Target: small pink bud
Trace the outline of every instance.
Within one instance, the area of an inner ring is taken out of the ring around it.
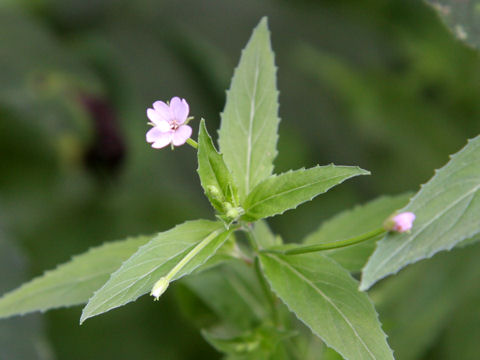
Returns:
[[[414,213],[410,212],[404,212],[395,215],[387,219],[384,224],[384,228],[388,231],[393,231],[401,233],[407,232],[411,230],[414,221],[416,217]]]

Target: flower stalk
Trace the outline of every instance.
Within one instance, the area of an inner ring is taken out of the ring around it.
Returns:
[[[375,237],[386,233],[386,230],[382,227],[377,229],[349,239],[327,243],[320,244],[308,246],[301,246],[293,249],[287,250],[262,250],[262,252],[273,253],[287,255],[297,255],[306,253],[315,252],[333,249],[345,247],[358,244],[369,240]]]

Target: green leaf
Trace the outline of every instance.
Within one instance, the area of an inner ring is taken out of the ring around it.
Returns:
[[[224,202],[228,202],[233,206],[237,206],[238,202],[237,195],[237,189],[233,181],[231,174],[224,161],[223,156],[216,151],[212,140],[207,131],[204,120],[202,118],[200,125],[198,141],[199,141],[198,156],[198,172],[202,186],[206,195],[215,209],[221,213],[226,212]]]
[[[350,178],[359,175],[366,175],[371,174],[367,171],[356,167],[327,165],[329,166],[318,166],[308,169],[301,169],[271,176],[257,185],[248,196],[244,204],[245,214],[243,218],[248,221],[253,221],[275,215],[281,214],[287,210],[292,209],[322,193]]]
[[[312,245],[326,243],[348,239],[376,229],[382,226],[384,220],[396,210],[402,208],[408,201],[411,193],[394,196],[382,196],[364,205],[359,205],[352,209],[344,211],[323,223],[317,230],[307,236],[304,241],[304,245]],[[352,272],[360,271],[365,264],[375,247],[375,243],[381,236],[377,236],[371,240],[355,245],[342,248],[323,251],[322,253],[332,258],[345,268]]]
[[[345,269],[332,260],[318,253],[290,256],[262,253],[260,257],[263,270],[274,291],[296,315],[301,320],[330,347],[334,349],[346,359],[353,360],[372,359],[385,360],[394,358],[386,341],[386,337],[382,330],[373,306],[365,293],[358,291],[356,282]]]
[[[243,51],[239,64],[234,73],[230,89],[227,93],[226,105],[223,113],[219,136],[220,149],[239,189],[239,195],[241,203],[258,183],[269,176],[273,170],[273,161],[277,153],[276,146],[278,137],[277,132],[279,122],[278,113],[278,92],[276,88],[276,68],[274,62],[274,55],[271,48],[269,31],[264,17],[254,31],[246,47]]]
[[[367,289],[380,279],[397,272],[406,265],[431,256],[442,250],[449,250],[462,241],[472,237],[480,232],[480,222],[478,216],[480,212],[480,135],[471,141],[460,151],[451,157],[450,161],[442,168],[436,172],[435,176],[412,198],[410,202],[402,211],[410,211],[417,215],[411,232],[402,234],[390,233],[377,243],[377,248],[363,270],[361,289]]]
[[[171,280],[175,280],[190,273],[209,259],[225,241],[232,231],[225,231],[223,223],[204,220],[197,220],[184,223],[168,231],[159,234],[153,239],[143,246],[125,262],[93,296],[84,309],[80,320],[81,324],[87,319],[123,305],[135,300],[140,296],[150,291],[155,283],[164,276],[178,264],[195,254],[193,258],[188,261]],[[206,245],[199,249],[198,247],[200,243]],[[206,243],[201,242],[208,239]]]
[[[148,241],[153,237],[151,236],[142,236],[105,244],[91,249],[85,253],[74,257],[70,262],[63,264],[39,277],[4,295],[0,300],[0,317],[6,317],[14,315],[20,315],[35,311],[45,311],[50,309],[86,303],[93,293],[108,280],[110,274],[119,268],[123,262]]]

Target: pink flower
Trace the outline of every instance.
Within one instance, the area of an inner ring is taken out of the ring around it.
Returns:
[[[181,99],[178,97],[173,97],[168,104],[161,101],[157,101],[153,103],[153,109],[151,108],[147,109],[147,116],[153,126],[146,134],[146,142],[151,143],[153,148],[162,148],[170,144],[173,146],[181,146],[189,139],[192,133],[192,128],[185,123],[188,122],[189,106],[185,99]]]
[[[410,231],[412,227],[414,221],[416,217],[414,213],[410,212],[404,212],[393,216],[388,219],[385,223],[385,229],[389,231],[395,231],[401,233]]]

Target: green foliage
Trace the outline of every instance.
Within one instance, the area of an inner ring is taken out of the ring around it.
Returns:
[[[139,247],[151,240],[153,236],[142,236],[121,241],[108,243],[90,250],[83,254],[76,256],[70,261],[66,263],[23,285],[19,288],[3,296],[0,300],[0,317],[6,317],[19,314],[24,314],[35,311],[40,311],[86,303],[93,293],[107,281],[111,273],[118,269],[126,259],[136,252]]]
[[[144,124],[138,120],[139,111],[153,100],[196,85],[200,91],[184,95],[195,109],[210,109],[209,120],[215,122],[226,78],[218,71],[228,67],[228,55],[206,41],[201,31],[237,26],[238,13],[234,21],[213,1],[208,13],[223,20],[197,27],[198,4],[187,7],[196,20],[171,21],[177,5],[168,3],[168,13],[159,4],[152,13],[143,0],[132,18],[110,15],[108,1],[95,6],[78,0],[64,2],[36,1],[39,11],[31,19],[13,12],[0,13],[0,63],[5,70],[0,76],[0,105],[6,105],[0,116],[8,120],[0,125],[1,149],[8,170],[0,182],[0,199],[11,197],[7,219],[14,226],[32,255],[35,274],[72,249],[123,233],[150,231],[206,212],[186,185],[190,176],[177,180],[180,173],[193,166],[190,152],[179,149],[173,157],[165,152],[152,152],[144,143]],[[12,306],[41,303],[46,308],[83,302],[121,266],[91,300],[82,319],[130,302],[149,290],[157,279],[167,276],[166,284],[183,276],[190,318],[202,318],[205,337],[229,359],[338,359],[342,357],[304,329],[268,288],[257,266],[259,255],[273,288],[308,326],[348,358],[392,358],[369,298],[356,290],[356,283],[347,272],[358,272],[372,251],[377,237],[360,245],[326,251],[321,255],[283,256],[258,254],[258,249],[281,248],[282,241],[261,218],[280,214],[326,191],[334,182],[323,189],[315,168],[271,176],[276,153],[278,110],[275,68],[266,19],[255,30],[235,73],[222,118],[219,143],[225,156],[218,152],[202,120],[199,133],[198,171],[204,191],[226,226],[236,223],[228,232],[220,222],[193,221],[161,234],[122,264],[137,248],[120,255],[106,245],[85,254],[7,295]],[[431,32],[433,16],[425,17],[427,7],[402,1],[386,6],[378,0],[359,5],[354,2],[324,5],[313,2],[307,17],[299,16],[306,0],[274,17],[273,25],[302,32],[302,45],[291,31],[283,32],[279,52],[286,66],[283,111],[293,121],[285,123],[284,157],[277,160],[280,168],[287,169],[289,163],[351,162],[349,156],[378,175],[360,188],[334,194],[271,223],[288,240],[299,238],[318,221],[361,198],[412,188],[457,142],[478,129],[478,56],[444,34]],[[373,293],[399,359],[424,356],[439,359],[475,356],[475,306],[478,302],[476,248],[471,245],[458,256],[434,258],[431,267],[419,264]],[[115,189],[108,181],[97,187],[84,167],[85,138],[106,139],[98,129],[115,129],[115,122],[102,124],[102,117],[81,109],[76,96],[81,92],[110,100],[124,129],[130,159]],[[380,228],[383,219],[406,202],[405,196],[379,199],[334,217],[305,239],[305,245],[330,243]],[[147,320],[158,314],[158,321],[130,321],[128,343],[137,344],[133,357],[154,353],[144,345],[161,348],[160,358],[180,358],[187,347],[176,344],[192,337],[180,321],[173,321],[166,296],[160,312],[145,312]],[[60,142],[58,153],[68,161],[61,174],[37,161],[45,146],[40,145],[40,136],[49,146]],[[462,216],[457,229],[445,230],[441,224],[456,221],[450,212],[429,233],[451,238],[468,229]],[[58,181],[58,188],[33,197],[29,186],[22,188],[21,182],[41,188],[45,173]],[[446,179],[419,208],[439,207],[450,179]],[[475,20],[475,12],[466,17],[460,6],[471,10],[474,3],[452,5],[452,15]],[[463,234],[455,246],[464,247],[480,240],[478,234]],[[104,347],[108,357],[124,356],[124,344]],[[1,186],[4,182],[23,190],[20,202]],[[61,330],[58,341],[69,359],[74,352]],[[466,306],[458,320],[450,321],[454,307]],[[115,5],[115,14],[130,14],[132,7]],[[23,170],[38,166],[40,176],[23,175]],[[228,236],[235,230],[248,231],[249,243],[241,236]],[[84,341],[78,357],[83,359],[92,343]],[[309,86],[299,92],[300,68]],[[74,288],[67,275],[87,280]],[[156,332],[164,323],[168,323],[167,334]],[[474,166],[463,173],[472,181]],[[122,313],[138,320],[136,310]],[[446,345],[434,347],[437,339],[446,339]],[[475,31],[474,27],[468,27],[467,41]],[[97,265],[103,271],[90,278]],[[436,251],[433,239],[425,245]],[[177,348],[173,357],[165,348]],[[144,308],[153,309],[154,304],[149,300]],[[329,36],[317,37],[326,28]],[[447,326],[461,329],[458,335]],[[467,187],[459,180],[456,188]],[[471,206],[477,206],[472,192]],[[160,158],[160,166],[151,165]]]
[[[209,199],[211,203],[219,213],[224,214],[228,212],[225,203],[228,202],[231,208],[237,206],[238,202],[236,185],[234,183],[231,174],[224,161],[222,155],[218,153],[214,146],[211,138],[207,131],[204,120],[201,119],[198,141],[199,145],[198,152],[198,172],[202,186],[206,195]]]
[[[202,333],[206,340],[219,351],[227,354],[227,359],[234,360],[286,360],[290,359],[282,343],[286,338],[290,337],[295,334],[280,330],[272,326],[261,326],[238,336],[230,338],[224,338],[216,336],[210,332],[204,331]]]
[[[357,206],[351,210],[347,210],[326,221],[315,231],[307,236],[303,242],[306,245],[312,245],[325,243],[329,243],[339,240],[348,239],[376,229],[382,226],[383,221],[395,211],[403,207],[408,201],[411,194],[403,194],[395,196],[382,196],[366,204]],[[347,247],[323,251],[323,254],[329,256],[345,268],[352,272],[359,272],[365,264],[375,247],[375,243],[381,236],[377,236],[371,240]]]
[[[329,166],[319,166],[308,169],[301,169],[271,176],[260,183],[250,192],[243,206],[245,210],[245,214],[243,218],[248,221],[252,221],[281,214],[287,210],[296,208],[299,205],[314,198],[314,197],[327,191],[332,187],[354,176],[371,174],[367,171],[356,167],[327,165]]]
[[[260,257],[263,270],[274,291],[296,315],[302,321],[329,346],[333,348],[346,359],[356,360],[365,359],[393,359],[393,355],[386,341],[386,337],[382,330],[374,308],[366,294],[358,291],[356,282],[347,271],[330,259],[318,253],[295,256],[286,256],[270,254],[261,254]]]
[[[45,318],[38,315],[37,316],[19,317],[8,319],[2,319],[0,322],[0,359],[5,360],[13,359],[17,360],[27,360],[31,359],[40,360],[49,360],[48,353],[52,351],[46,335],[45,322]],[[4,292],[22,281],[26,280],[26,273],[25,269],[27,264],[26,259],[4,231],[1,220],[0,222],[0,273],[10,275],[0,277],[0,291]]]
[[[111,277],[91,298],[82,313],[81,322],[93,316],[97,315],[135,300],[140,296],[150,291],[156,281],[164,276],[185,258],[192,253],[203,240],[210,239],[198,253],[182,267],[172,280],[175,280],[191,272],[204,263],[212,256],[230,235],[230,231],[226,231],[221,223],[201,220],[187,222],[177,226],[171,230],[159,234],[145,245],[139,248]]]
[[[406,265],[431,256],[442,250],[449,250],[461,241],[472,237],[480,232],[480,224],[478,220],[478,215],[480,208],[480,136],[472,140],[460,151],[451,157],[450,161],[442,168],[436,172],[435,176],[426,184],[422,188],[402,211],[410,211],[416,214],[416,219],[411,232],[402,234],[391,233],[377,243],[379,245],[363,270],[361,289],[367,289],[377,281],[390,274],[396,273]]]
[[[219,141],[220,149],[239,189],[239,196],[242,203],[254,187],[272,173],[273,167],[273,160],[277,154],[276,145],[278,136],[277,131],[279,121],[278,114],[278,92],[276,88],[276,68],[274,62],[274,55],[271,48],[269,32],[266,17],[261,22],[255,29],[246,47],[243,52],[238,66],[234,74],[222,116],[221,126],[219,132]]]
[[[211,324],[205,327],[215,329],[222,328],[222,336],[234,336],[253,328],[257,327],[263,321],[267,315],[267,304],[257,281],[252,267],[239,260],[234,260],[217,268],[211,269],[202,273],[193,275],[182,279],[182,284],[186,285],[202,302],[211,311],[216,315],[218,320]]]
[[[444,330],[451,328],[449,323],[462,308],[461,304],[471,299],[480,288],[477,280],[480,276],[480,269],[478,265],[478,259],[480,255],[480,246],[476,245],[467,249],[456,249],[450,253],[442,253],[426,261],[420,262],[409,267],[396,276],[381,284],[372,290],[371,296],[382,319],[383,326],[389,337],[389,342],[397,358],[403,360],[413,360],[421,358],[435,342]],[[471,359],[459,351],[457,355],[459,359]],[[470,311],[472,317],[475,313]],[[456,326],[455,332],[459,330]]]
[[[425,0],[430,3],[457,38],[477,48],[480,48],[480,1],[476,0],[467,1],[445,0]]]

